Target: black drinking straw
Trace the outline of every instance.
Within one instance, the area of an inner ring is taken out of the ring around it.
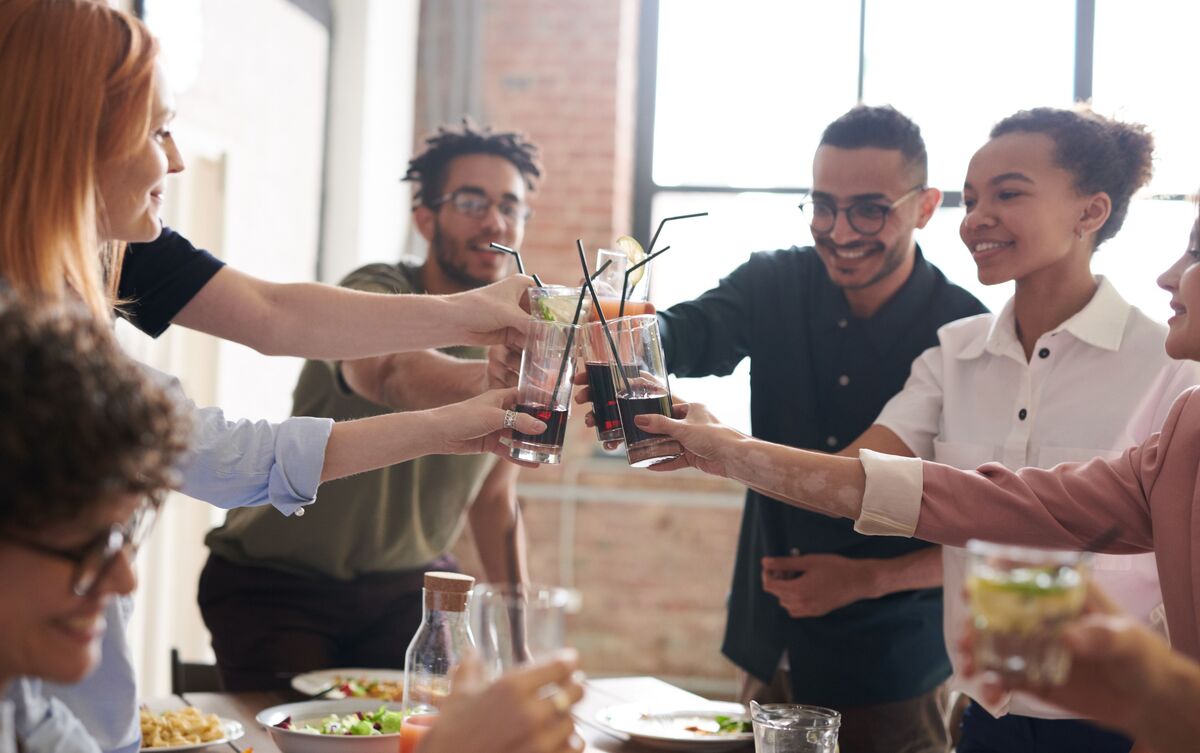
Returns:
[[[628,290],[628,275],[634,270],[648,262],[656,256],[666,251],[668,247],[655,254],[654,249],[659,236],[667,222],[698,217],[707,216],[708,212],[700,212],[691,214],[667,217],[661,220],[654,234],[646,251],[647,256],[643,261],[627,270],[624,278],[619,310],[619,316],[623,316]]]
[[[670,221],[680,220],[704,216],[708,215],[707,211],[685,215],[675,216],[664,218],[660,223],[655,233],[652,238],[649,246],[646,251],[647,255],[652,253],[657,240],[665,224]]]
[[[519,252],[509,247],[493,242],[488,245],[491,248],[513,256],[516,260],[519,274],[525,274],[525,270],[522,258]],[[540,279],[535,275],[531,275],[535,283],[540,287],[545,287]]]
[[[626,270],[624,276],[619,311],[619,317],[624,317],[624,310],[628,292],[628,284],[630,274],[671,248],[672,247],[668,246],[655,253],[648,256],[638,263]]]
[[[571,355],[573,340],[587,290],[586,285],[581,289],[571,329],[568,334],[563,357],[550,400],[551,408],[563,381],[566,366]],[[612,263],[611,259],[605,262],[592,276],[592,280],[598,276]]]
[[[584,279],[608,342],[619,374],[626,387],[627,393],[631,395],[633,391],[623,366],[620,361],[617,348],[607,327],[607,322],[599,303],[598,298],[591,283],[583,246],[581,240],[577,239],[577,250],[584,275]]]

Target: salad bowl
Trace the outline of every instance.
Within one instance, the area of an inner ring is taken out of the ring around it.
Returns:
[[[256,721],[266,729],[282,753],[396,753],[399,749],[398,719],[390,716],[387,721],[397,723],[396,732],[375,730],[373,734],[351,734],[351,728],[357,723],[363,721],[358,715],[372,715],[382,709],[398,713],[402,710],[399,703],[386,703],[376,699],[356,698],[350,699],[297,702],[270,707],[257,714]],[[325,724],[330,717],[338,717],[337,726]],[[334,732],[322,734],[319,730],[323,727]],[[360,733],[366,727],[359,726]]]

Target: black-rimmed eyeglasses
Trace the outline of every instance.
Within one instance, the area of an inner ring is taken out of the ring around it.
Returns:
[[[813,232],[823,234],[831,232],[834,228],[839,211],[844,214],[851,228],[860,235],[875,235],[882,230],[891,211],[913,196],[925,190],[925,185],[918,185],[889,204],[867,201],[854,203],[840,210],[834,203],[820,199],[809,199],[799,204],[799,208],[809,217],[810,225]]]
[[[494,201],[478,191],[471,189],[460,189],[430,202],[429,207],[435,209],[445,204],[450,204],[458,213],[477,220],[485,217],[492,207],[496,206],[498,212],[506,222],[517,223],[527,221],[532,214],[532,210],[523,202],[506,199]]]
[[[113,525],[84,544],[68,549],[54,547],[26,538],[6,533],[0,534],[0,538],[37,552],[62,559],[76,564],[71,584],[71,591],[78,596],[86,596],[102,578],[119,554],[124,552],[132,559],[152,529],[158,515],[158,501],[146,501],[126,523]]]

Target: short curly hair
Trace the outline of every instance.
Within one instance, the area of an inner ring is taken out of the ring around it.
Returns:
[[[465,117],[459,129],[440,126],[435,134],[426,138],[424,151],[410,160],[403,180],[417,183],[413,207],[428,206],[443,195],[446,173],[451,162],[458,157],[475,154],[490,154],[504,158],[514,165],[523,177],[527,188],[532,191],[536,189],[536,182],[544,174],[538,155],[538,148],[522,134],[514,132],[494,133],[490,127],[477,128]]]
[[[1127,215],[1132,196],[1152,178],[1153,170],[1154,138],[1144,125],[1111,119],[1086,109],[1042,108],[1020,111],[1002,120],[994,126],[989,136],[993,139],[1011,133],[1033,133],[1048,136],[1054,144],[1054,158],[1058,166],[1072,174],[1077,190],[1084,195],[1099,192],[1107,193],[1112,203],[1111,215],[1096,234],[1096,247],[1118,233]]]
[[[75,519],[97,503],[119,494],[142,494],[158,500],[177,482],[173,467],[186,449],[192,423],[182,404],[121,351],[111,330],[78,303],[63,304],[22,296],[0,286],[0,490],[0,531],[37,531]]]

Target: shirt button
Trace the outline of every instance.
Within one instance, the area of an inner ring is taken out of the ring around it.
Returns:
[[[301,517],[305,514],[305,510],[303,507],[299,507],[293,514],[297,517]]]
[[[1038,353],[1039,357],[1044,359],[1049,357],[1050,353],[1050,349],[1042,347]]]
[[[848,375],[841,375],[838,379],[838,384],[843,387],[847,386],[850,382]]]
[[[1023,408],[1018,412],[1018,420],[1024,421],[1027,417],[1027,410]]]
[[[831,447],[835,447],[838,443],[837,437],[832,436],[826,437],[826,442],[827,446]]]
[[[837,322],[837,327],[845,329],[848,325],[848,320],[843,318]]]

